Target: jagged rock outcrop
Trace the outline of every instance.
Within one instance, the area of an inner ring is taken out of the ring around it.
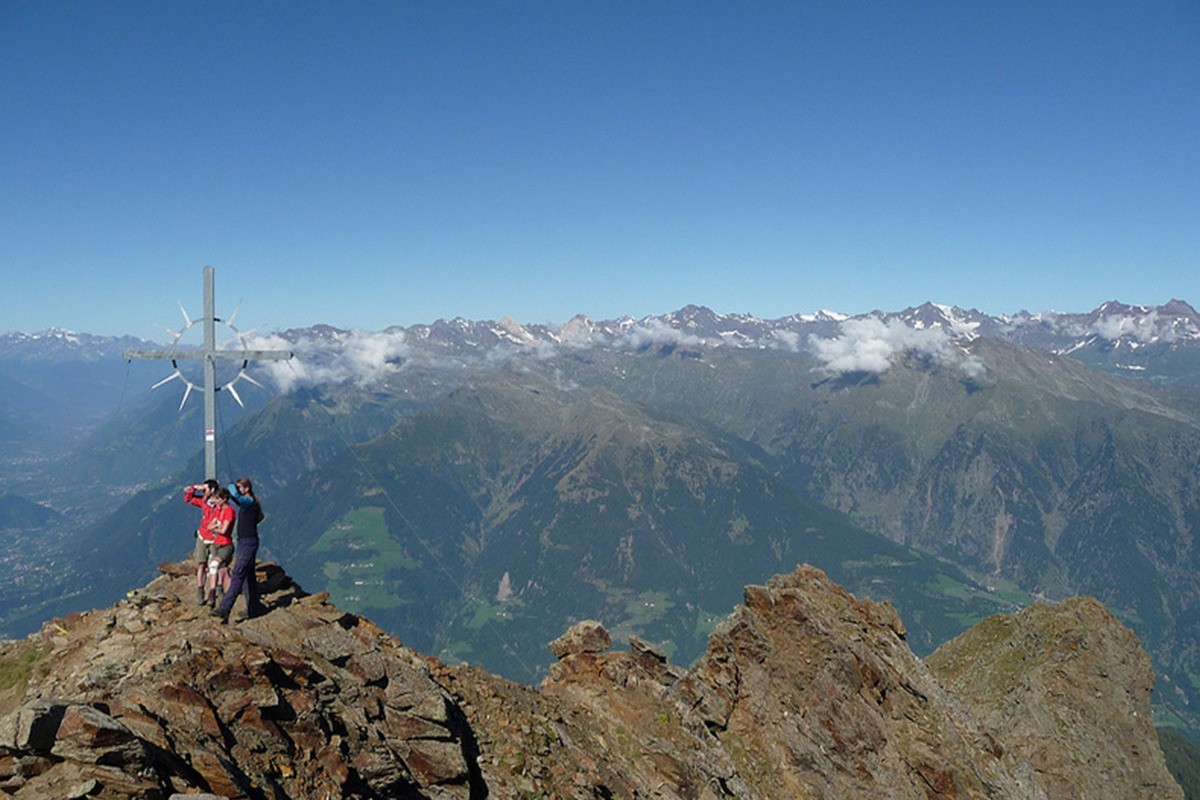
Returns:
[[[222,625],[194,603],[188,564],[163,565],[163,575],[112,608],[55,620],[27,640],[0,645],[0,791],[8,796],[164,800],[178,795],[275,800],[286,798],[726,798],[1074,798],[1083,781],[1110,781],[1110,797],[1182,797],[1166,773],[1148,718],[1149,673],[1145,655],[1120,624],[1092,602],[1080,624],[1056,623],[1067,649],[1031,633],[1006,638],[1003,645],[1028,654],[1018,668],[1009,652],[995,654],[1008,684],[982,672],[983,687],[949,645],[937,658],[942,682],[907,647],[903,625],[891,607],[856,599],[810,566],[746,589],[745,602],[711,637],[706,655],[690,670],[673,664],[655,644],[634,638],[628,651],[603,652],[610,638],[599,623],[583,623],[554,644],[560,659],[540,688],[521,686],[466,665],[449,666],[408,649],[367,620],[335,609],[323,595],[307,596],[275,565],[260,566],[269,613],[235,625]],[[1067,605],[1028,613],[1063,615],[1077,606]],[[1089,714],[1090,707],[1107,702],[1110,714]],[[1051,754],[1057,740],[1071,758]],[[1106,680],[1078,683],[1087,674]]]
[[[581,653],[560,659],[540,689],[563,718],[542,730],[547,741],[566,742],[585,754],[590,773],[608,795],[695,798],[1045,798],[1028,764],[1011,758],[956,705],[903,642],[904,630],[892,607],[856,600],[813,567],[746,589],[745,604],[711,636],[707,653],[690,672],[669,663],[662,654],[637,642],[629,653]],[[537,776],[553,778],[566,768],[550,745],[532,770],[526,753],[527,792],[577,798],[596,796],[596,784],[548,785]],[[505,744],[501,737],[488,738],[485,725],[476,727],[484,754]],[[480,698],[468,697],[465,702],[473,708]]]
[[[470,731],[445,692],[431,679],[429,663],[366,620],[337,610],[322,595],[306,596],[276,566],[261,567],[270,613],[237,625],[222,625],[195,603],[190,565],[164,565],[164,575],[110,609],[73,615],[49,624],[23,644],[32,671],[23,697],[8,700],[15,708],[0,724],[0,789],[18,797],[168,798],[172,793],[209,793],[226,798],[465,797],[475,796]]]
[[[548,644],[549,648],[558,659],[583,652],[602,652],[609,649],[612,644],[611,636],[600,622],[593,620],[585,620],[574,625],[561,636]]]

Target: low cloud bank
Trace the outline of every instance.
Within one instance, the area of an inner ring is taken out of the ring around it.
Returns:
[[[414,341],[404,329],[381,332],[341,331],[288,341],[276,335],[248,338],[247,346],[254,349],[290,349],[295,355],[290,361],[258,362],[254,374],[273,383],[284,394],[300,387],[347,382],[370,387],[413,367],[453,370],[461,375],[464,367],[497,367],[523,358],[548,359],[562,352],[592,346],[634,350],[672,345],[697,348],[723,345],[675,328],[658,319],[648,319],[617,332],[603,332],[580,325],[567,331],[559,343],[541,340],[524,343],[501,342],[465,353],[452,353]],[[987,372],[981,360],[962,351],[943,328],[916,329],[899,322],[870,318],[844,320],[835,338],[805,337],[793,331],[775,331],[775,346],[795,352],[808,349],[820,362],[820,369],[834,375],[858,372],[877,374],[886,372],[900,355],[913,352],[937,364],[956,368],[973,379]]]
[[[247,343],[252,349],[290,349],[295,356],[289,361],[261,362],[257,371],[263,374],[283,392],[289,392],[298,387],[329,383],[353,382],[364,386],[383,379],[401,369],[411,350],[403,332],[368,333],[354,332],[334,339],[317,338],[301,339],[293,343],[276,336],[258,337]]]
[[[619,347],[627,347],[635,350],[650,346],[665,345],[700,346],[705,342],[701,337],[681,331],[658,319],[651,319],[633,326],[615,340],[614,344]]]
[[[1130,339],[1143,344],[1158,341],[1171,343],[1179,340],[1181,331],[1176,327],[1178,321],[1159,313],[1157,309],[1142,313],[1111,313],[1100,316],[1093,321],[1080,320],[1077,315],[1067,315],[1054,312],[1045,312],[1044,317],[1058,333],[1081,339],[1094,336],[1110,342],[1115,342],[1124,339]]]
[[[927,358],[939,365],[958,368],[969,377],[980,378],[986,371],[982,361],[976,356],[963,353],[953,342],[949,333],[941,328],[916,329],[896,320],[888,322],[875,318],[845,320],[840,325],[840,334],[830,340],[810,335],[807,344],[809,349],[821,362],[821,370],[836,375],[858,372],[876,374],[887,372],[899,355],[913,353]],[[784,344],[797,348],[798,340],[781,338]]]
[[[1159,337],[1171,342],[1174,338],[1174,333],[1169,327],[1159,330],[1159,315],[1156,310],[1142,316],[1110,316],[1102,317],[1093,324],[1093,331],[1106,340],[1114,341],[1124,336],[1130,336],[1140,342],[1149,342]]]

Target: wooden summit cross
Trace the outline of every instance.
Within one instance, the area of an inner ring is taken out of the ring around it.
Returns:
[[[206,478],[216,479],[216,464],[215,397],[217,391],[228,390],[239,405],[243,404],[233,385],[241,378],[255,385],[262,386],[245,372],[250,360],[287,360],[293,357],[291,352],[282,350],[250,350],[246,348],[244,337],[232,324],[237,311],[227,321],[215,317],[214,272],[212,265],[203,268],[204,310],[202,320],[193,320],[183,311],[186,324],[179,332],[173,332],[174,338],[170,349],[128,349],[123,352],[126,359],[171,360],[174,373],[151,387],[156,388],[174,379],[180,379],[187,387],[180,405],[181,410],[195,385],[184,376],[176,363],[180,360],[203,360],[203,383],[205,438],[205,466]],[[179,339],[197,322],[204,322],[204,346],[197,350],[178,350]],[[242,350],[217,350],[215,328],[219,321],[237,335],[242,345]],[[215,366],[216,360],[243,361],[242,366],[235,377],[222,386],[216,386]]]

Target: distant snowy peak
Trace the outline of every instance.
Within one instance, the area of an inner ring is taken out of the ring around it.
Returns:
[[[1076,348],[1086,345],[1089,338],[1102,340],[1116,345],[1123,344],[1131,346],[1200,341],[1200,316],[1189,303],[1174,299],[1162,306],[1133,306],[1114,301],[1107,302],[1091,312],[1082,315],[1060,314],[1050,317],[1050,324],[1053,329],[1073,339],[1068,348]]]
[[[823,309],[812,315],[801,317],[803,320],[811,322],[840,322],[849,319],[850,315],[840,313]]]
[[[541,326],[536,330],[550,342],[567,344],[574,346],[583,346],[608,340],[621,336],[639,323],[631,317],[624,317],[616,321],[597,322],[582,314],[578,314],[562,326]]]
[[[1069,313],[1051,312],[1032,314],[1022,311],[1014,315],[991,316],[978,311],[928,302],[920,306],[894,313],[874,312],[883,321],[899,320],[915,330],[942,329],[955,339],[971,339],[982,336],[1004,339],[1066,353],[1094,345],[1131,346],[1185,342],[1200,342],[1200,314],[1185,301],[1174,299],[1162,306],[1136,306],[1110,301],[1088,313]]]
[[[39,344],[55,346],[75,347],[87,341],[100,341],[105,337],[97,337],[79,333],[66,329],[53,327],[44,331],[33,333],[16,332],[5,335],[3,338],[6,343]]]
[[[954,339],[972,339],[997,326],[999,321],[974,309],[966,310],[959,307],[927,302],[918,307],[906,309],[898,313],[879,315],[884,321],[899,320],[915,330],[942,329]]]
[[[76,361],[95,361],[107,358],[121,357],[126,348],[153,346],[151,342],[128,336],[119,337],[99,336],[76,332],[61,328],[51,328],[41,332],[33,333],[16,332],[0,335],[0,360],[17,362],[26,361],[50,362],[67,360]]]
[[[507,340],[517,344],[535,344],[539,339],[527,328],[510,317],[504,316],[491,331],[499,340]]]
[[[747,314],[721,314],[702,306],[689,305],[678,311],[658,317],[646,317],[638,324],[644,328],[656,328],[666,326],[714,344],[729,342],[753,345],[771,334],[777,323],[768,322]]]
[[[57,341],[75,344],[80,342],[84,338],[89,338],[93,339],[100,338],[78,333],[64,328],[52,327],[42,332],[31,334],[16,334],[20,337],[30,340]]]

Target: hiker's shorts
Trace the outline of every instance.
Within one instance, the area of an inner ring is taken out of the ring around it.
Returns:
[[[235,547],[230,543],[229,545],[210,545],[210,560],[215,559],[220,562],[221,566],[228,567],[232,561]]]
[[[228,566],[232,560],[234,553],[234,548],[232,544],[219,546],[197,537],[193,552],[193,559],[200,564],[207,564],[213,559],[218,560],[222,566]]]
[[[200,564],[206,564],[209,558],[209,548],[213,545],[196,535],[193,551],[193,560]]]

